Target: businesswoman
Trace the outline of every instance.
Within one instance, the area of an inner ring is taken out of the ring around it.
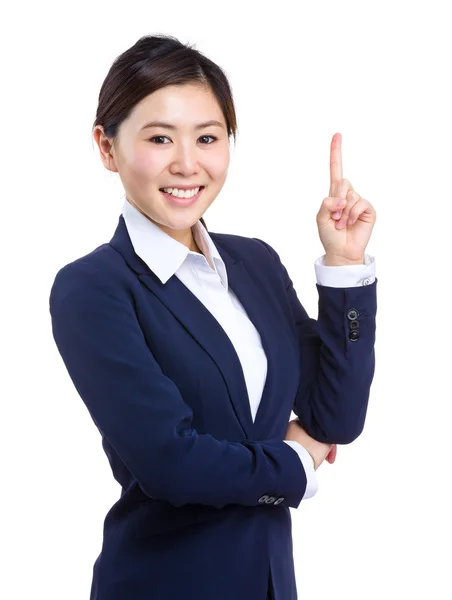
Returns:
[[[290,510],[316,493],[315,471],[325,459],[333,463],[337,445],[353,442],[363,429],[375,362],[376,281],[373,257],[364,254],[376,217],[373,207],[356,192],[342,173],[340,133],[332,136],[330,190],[317,215],[317,227],[326,254],[315,262],[319,300],[318,320],[309,318],[276,251],[263,240],[224,233],[209,233],[202,216],[222,189],[229,165],[229,139],[237,133],[232,94],[224,72],[201,53],[169,36],[144,36],[114,61],[101,88],[93,132],[104,166],[119,175],[125,190],[124,207],[112,239],[58,270],[49,296],[54,340],[74,384],[99,431],[115,478],[122,487],[121,496],[105,517],[102,548],[93,568],[91,600],[266,600],[296,600],[297,594],[293,563]],[[264,182],[261,172],[256,178],[256,188]],[[298,418],[288,423],[292,409]]]

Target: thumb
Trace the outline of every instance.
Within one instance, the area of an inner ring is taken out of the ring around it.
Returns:
[[[346,207],[346,198],[326,197],[323,201],[317,215],[317,221],[319,225],[322,225],[329,221],[331,218],[332,213],[342,210]]]

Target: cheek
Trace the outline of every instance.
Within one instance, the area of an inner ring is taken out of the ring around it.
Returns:
[[[160,173],[162,166],[162,157],[146,148],[140,148],[135,151],[131,165],[131,169],[137,177],[145,179],[152,179],[156,174]]]
[[[226,176],[228,171],[229,163],[230,158],[228,149],[219,151],[211,156],[209,162],[209,169],[212,176],[216,179],[220,180],[224,180]]]

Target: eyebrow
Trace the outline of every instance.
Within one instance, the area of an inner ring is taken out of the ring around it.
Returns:
[[[153,121],[144,125],[141,129],[142,130],[147,128],[156,127],[164,128],[172,130],[176,130],[177,128],[176,126],[166,122],[160,121]],[[220,122],[216,120],[210,120],[205,122],[196,124],[194,128],[197,129],[203,129],[207,127],[214,126],[218,126],[224,128],[224,125]]]

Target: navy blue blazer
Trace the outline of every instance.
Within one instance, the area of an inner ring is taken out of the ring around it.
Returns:
[[[310,435],[323,442],[346,444],[356,439],[363,429],[375,362],[376,279],[372,285],[344,288],[317,286],[319,297],[318,320],[310,318],[298,299],[288,274],[274,249],[259,239],[209,232],[226,265],[229,282],[260,334],[268,360],[268,374],[259,409],[253,422],[242,368],[232,343],[215,318],[175,275],[164,285],[135,253],[121,214],[113,239],[59,270],[50,292],[50,309],[54,339],[71,378],[102,437],[102,443],[114,476],[122,487],[121,496],[105,516],[102,550],[94,565],[90,600],[179,600],[186,597],[201,600],[265,600],[270,575],[276,600],[297,600],[292,548],[290,507],[298,508],[306,487],[306,476],[297,453],[283,441],[292,409]]]

